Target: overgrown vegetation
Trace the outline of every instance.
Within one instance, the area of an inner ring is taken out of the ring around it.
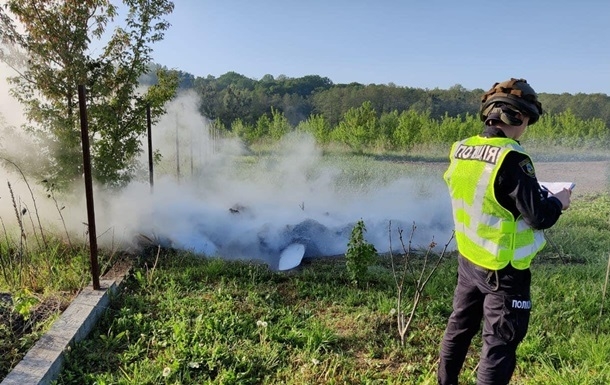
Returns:
[[[48,217],[43,217],[39,209],[39,205],[34,190],[16,164],[10,166],[18,171],[19,179],[16,183],[7,182],[8,193],[2,196],[3,206],[12,210],[2,210],[13,215],[0,215],[0,353],[0,379],[23,358],[26,353],[68,305],[75,295],[91,281],[89,252],[84,238],[69,234],[63,221],[62,210],[51,191],[46,198],[54,201],[62,226],[52,226]],[[111,250],[103,250],[99,256],[102,271],[108,269],[116,260],[116,254]],[[13,187],[23,181],[27,187],[25,195],[21,195]]]
[[[276,142],[280,136],[293,131],[307,132],[315,138],[318,145],[327,147],[333,143],[344,146],[356,153],[382,153],[393,152],[410,153],[418,147],[448,145],[460,139],[480,133],[482,124],[477,115],[468,113],[454,117],[447,114],[439,118],[433,118],[428,111],[420,113],[412,109],[403,111],[396,110],[382,113],[374,110],[370,102],[366,101],[360,106],[349,109],[334,127],[324,116],[318,115],[312,116],[293,127],[282,112],[272,108],[271,116],[263,115],[253,124],[245,123],[240,117],[228,128],[220,126],[220,131],[228,135],[234,135],[249,144]],[[610,131],[602,119],[596,118],[585,120],[577,117],[569,110],[556,114],[546,114],[524,134],[523,140],[528,141],[537,146],[557,146],[563,149],[581,149],[604,150],[610,143]]]
[[[438,346],[450,310],[455,278],[456,261],[453,255],[440,264],[423,291],[418,311],[403,346],[396,328],[396,285],[389,256],[380,257],[366,279],[365,286],[354,286],[343,258],[308,260],[294,273],[275,273],[262,265],[202,258],[165,250],[156,262],[157,250],[153,248],[118,296],[96,330],[68,354],[66,366],[56,384],[126,383],[132,384],[182,383],[265,384],[394,383],[434,384]],[[530,331],[519,349],[519,363],[513,384],[596,384],[610,382],[610,370],[606,364],[610,356],[610,320],[600,310],[609,244],[608,213],[610,202],[606,194],[575,201],[571,209],[563,215],[554,233],[549,235],[558,247],[547,247],[533,265],[533,298],[535,302]],[[475,339],[472,353],[468,356],[461,379],[463,384],[473,384],[480,339]],[[592,223],[597,223],[599,240],[586,250],[582,250],[572,241],[588,234]],[[425,260],[422,251],[412,254],[413,272],[417,276]],[[417,286],[408,279],[404,288],[408,299],[415,293]],[[401,273],[404,260],[398,259],[394,268]],[[600,207],[595,213],[590,211],[591,206]]]
[[[377,251],[374,246],[365,240],[366,227],[363,220],[359,220],[352,230],[345,255],[346,261],[346,268],[348,276],[351,282],[356,285],[359,283],[365,282],[369,266],[374,262],[377,255]]]
[[[3,238],[0,243],[0,379],[4,377],[22,358],[41,336],[45,333],[55,320],[66,308],[72,300],[91,280],[89,252],[81,240],[77,245],[69,246],[59,234],[46,233],[47,243],[45,247],[27,244],[11,238],[4,227]],[[99,259],[104,273],[117,258],[108,249],[100,252]],[[27,238],[34,235],[28,228],[24,228],[23,233]],[[3,225],[6,219],[0,218]]]

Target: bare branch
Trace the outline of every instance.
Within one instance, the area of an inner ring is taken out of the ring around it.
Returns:
[[[398,228],[399,237],[404,253],[405,263],[399,280],[398,275],[399,273],[396,269],[392,249],[391,222],[389,226],[390,254],[393,275],[397,290],[397,309],[396,313],[397,321],[397,326],[401,344],[404,345],[405,341],[405,337],[415,317],[416,311],[421,301],[425,287],[437,269],[443,259],[448,247],[454,236],[454,232],[452,232],[450,239],[447,241],[441,253],[433,266],[428,270],[428,264],[430,256],[436,246],[434,239],[431,241],[425,254],[422,266],[418,274],[415,274],[410,258],[412,241],[416,227],[414,222],[407,247],[405,244],[402,235],[402,230]],[[405,314],[402,310],[403,305],[404,283],[407,271],[413,276],[414,290],[412,303],[408,318],[405,321]]]

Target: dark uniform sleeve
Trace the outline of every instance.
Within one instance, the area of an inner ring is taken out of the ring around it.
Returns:
[[[562,203],[556,197],[548,196],[547,192],[541,189],[535,174],[533,163],[528,156],[519,152],[511,151],[504,160],[499,170],[495,183],[496,198],[501,205],[511,211],[516,219],[520,214],[527,224],[533,228],[539,230],[550,228],[555,224],[562,212]]]

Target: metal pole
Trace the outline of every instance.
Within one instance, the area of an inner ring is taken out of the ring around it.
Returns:
[[[193,151],[193,131],[194,130],[190,129],[190,161],[191,175],[191,179],[194,179],[194,170]]]
[[[149,164],[149,181],[151,192],[153,191],[154,182],[153,159],[152,135],[151,124],[151,115],[150,104],[147,104],[146,108],[147,116],[147,130],[148,142]]]
[[[78,90],[81,127],[81,133],[83,153],[84,178],[88,219],[88,227],[90,246],[90,254],[93,289],[98,291],[100,287],[97,242],[95,219],[92,182],[91,164],[86,104],[85,91],[84,85],[79,85]]]
[[[179,183],[180,181],[180,162],[179,133],[179,127],[178,118],[176,114],[176,135],[175,139],[176,145],[176,163],[177,171],[176,169],[177,175],[177,179]]]

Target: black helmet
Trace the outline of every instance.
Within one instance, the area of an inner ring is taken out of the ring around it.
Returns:
[[[492,88],[483,95],[481,99],[480,119],[485,122],[487,117],[496,104],[509,104],[525,115],[529,116],[528,126],[536,123],[543,112],[541,103],[538,100],[537,94],[525,79],[519,79],[511,78],[510,80],[499,83],[495,83]]]

